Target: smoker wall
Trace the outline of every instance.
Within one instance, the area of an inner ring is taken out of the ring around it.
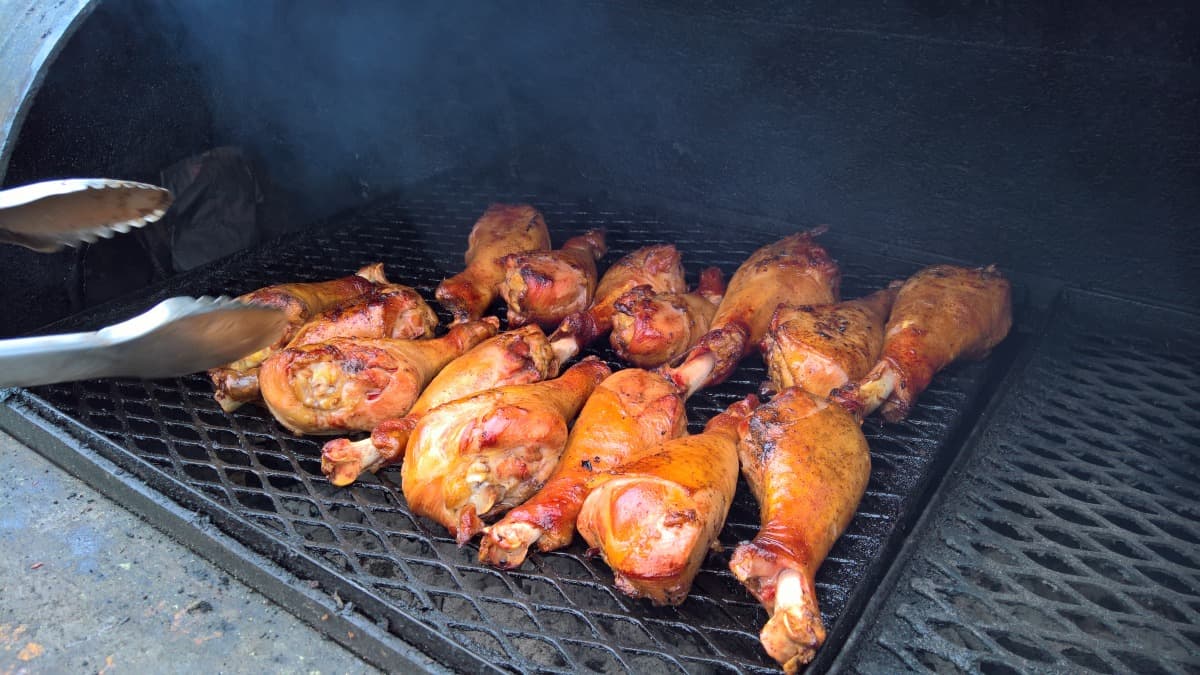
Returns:
[[[267,1],[108,0],[65,49],[31,112],[5,179],[10,184],[56,175],[99,173],[152,178],[161,167],[206,147],[236,143],[252,153],[289,206],[271,227],[303,223],[445,170],[491,166],[523,178],[582,192],[613,191],[803,225],[821,222],[868,239],[1064,279],[1070,282],[1200,307],[1195,294],[1200,248],[1191,228],[1200,209],[1199,12],[1182,0],[1143,10],[1124,3],[934,0],[886,3],[750,1],[731,11],[716,2],[454,3],[402,7],[363,1],[342,9],[317,0]],[[28,259],[5,250],[5,275]],[[2,301],[9,308],[23,295],[5,282]]]

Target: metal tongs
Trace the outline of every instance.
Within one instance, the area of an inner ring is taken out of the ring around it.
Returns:
[[[156,378],[182,375],[229,363],[276,342],[284,332],[285,315],[279,310],[220,297],[175,297],[163,301],[139,316],[94,332],[0,340],[0,387],[28,386],[99,377],[131,377]],[[154,185],[105,179],[72,179],[33,184],[0,191],[0,243],[14,243],[41,252],[51,252],[123,233],[161,219],[172,201],[170,192]]]
[[[249,304],[223,297],[175,297],[163,301],[136,317],[94,332],[89,332],[0,340],[0,387],[30,386],[104,377],[137,377],[150,379],[183,375],[226,364],[272,344],[282,335],[285,323],[284,313],[273,308]]]
[[[0,243],[17,244],[41,252],[54,252],[65,246],[74,246],[123,233],[159,220],[166,212],[172,202],[172,194],[164,188],[142,183],[104,179],[66,179],[38,183],[0,190]]]

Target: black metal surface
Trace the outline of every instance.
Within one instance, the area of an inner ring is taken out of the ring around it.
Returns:
[[[408,513],[393,470],[344,490],[330,486],[319,472],[320,441],[293,437],[253,405],[227,415],[214,403],[208,379],[198,376],[153,382],[105,380],[44,387],[18,397],[25,409],[50,419],[59,410],[96,434],[98,452],[143,482],[207,516],[221,530],[300,577],[314,580],[325,590],[453,668],[474,670],[487,664],[520,671],[692,672],[771,671],[774,665],[758,645],[757,634],[767,615],[727,572],[728,551],[709,558],[688,600],[679,608],[655,608],[617,594],[603,562],[585,557],[581,544],[549,555],[534,554],[521,570],[507,573],[480,566],[475,545],[459,549],[443,529]],[[346,274],[367,262],[383,259],[392,280],[416,286],[429,298],[438,280],[459,268],[468,230],[490,200],[524,198],[542,207],[556,242],[590,227],[606,227],[611,249],[605,263],[647,242],[669,241],[678,245],[693,276],[703,265],[718,264],[729,274],[749,253],[778,235],[568,200],[555,200],[488,189],[470,181],[447,180],[187,277],[151,295],[243,292],[272,283],[330,278]],[[818,593],[830,636],[826,653],[837,649],[949,456],[957,433],[979,403],[985,383],[1002,358],[955,368],[939,376],[907,422],[885,427],[871,419],[865,426],[872,450],[872,476],[859,512],[818,575]],[[826,243],[843,268],[845,297],[855,297],[915,271],[920,265],[840,247],[832,239]],[[761,362],[754,358],[721,387],[697,394],[688,405],[693,432],[725,405],[754,390],[765,377]],[[728,547],[754,536],[758,511],[743,485],[720,539]],[[94,326],[154,300],[147,297],[81,320]]]
[[[920,538],[910,543],[912,555],[874,625],[846,654],[846,663],[859,672],[931,671],[936,672],[1200,672],[1200,410],[1200,318],[1128,302],[1070,292],[1015,390],[1004,398],[965,464],[962,477],[933,506]]]

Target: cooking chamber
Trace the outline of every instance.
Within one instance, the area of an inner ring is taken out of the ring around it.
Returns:
[[[1179,663],[1196,624],[1193,513],[1198,483],[1187,452],[1196,445],[1194,349],[1198,246],[1190,235],[1198,204],[1196,13],[1183,3],[1152,10],[1061,4],[906,3],[885,8],[761,2],[731,10],[711,4],[597,2],[403,8],[363,2],[352,11],[316,3],[170,3],[115,0],[98,3],[52,64],[11,148],[5,185],[83,173],[155,181],[171,165],[214,148],[238,147],[254,175],[254,242],[277,242],[183,275],[137,239],[120,239],[49,258],[4,248],[4,306],[24,308],[9,331],[24,331],[125,294],[68,325],[97,325],[155,294],[245,291],[272,282],[331,277],[378,256],[427,295],[461,254],[470,222],[493,197],[528,198],[544,208],[556,242],[594,223],[611,227],[619,247],[663,238],[683,244],[689,273],[708,263],[736,267],[737,255],[798,228],[826,222],[854,296],[936,259],[997,264],[1018,281],[1018,329],[992,362],[943,377],[911,429],[877,428],[870,441],[877,473],[891,471],[903,489],[876,481],[863,514],[887,514],[890,529],[847,537],[843,556],[825,571],[822,606],[844,616],[818,666],[897,667],[1127,667]],[[756,648],[743,626],[704,624],[703,613],[727,602],[749,614],[718,576],[683,616],[626,616],[611,608],[600,564],[569,555],[544,558],[532,572],[500,576],[459,565],[445,538],[403,529],[406,516],[385,480],[350,498],[319,483],[312,443],[281,437],[259,413],[222,419],[203,379],[163,384],[81,383],[24,393],[2,414],[11,430],[63,412],[80,424],[56,422],[61,435],[94,434],[102,456],[256,548],[303,552],[291,572],[320,580],[328,592],[350,582],[368,619],[434,653],[442,628],[470,647],[457,668],[498,657],[513,667],[716,667],[723,655]],[[1102,646],[1095,624],[1128,628],[1148,612],[1167,621],[1157,654]],[[588,624],[584,647],[549,629],[555,620]],[[43,439],[64,465],[82,453],[76,440]],[[735,393],[728,389],[692,410],[693,429]],[[751,533],[754,505],[742,502],[742,525],[725,544]],[[753,364],[736,385],[749,392],[760,373]],[[749,671],[766,664],[739,657],[731,665]],[[461,636],[492,623],[497,633]],[[874,602],[860,584],[882,588]],[[648,631],[643,645],[626,632]]]
[[[440,172],[489,169],[585,195],[605,192],[702,211],[727,210],[731,224],[762,218],[780,229],[816,222],[878,242],[1031,273],[1119,293],[1193,306],[1198,250],[1188,229],[1197,211],[1197,18],[1185,3],[1148,9],[1080,3],[1009,3],[1001,8],[965,3],[907,3],[855,9],[836,3],[752,3],[733,12],[713,4],[525,3],[500,9],[453,3],[405,8],[366,2],[349,11],[314,2],[198,4],[117,0],[99,3],[54,62],[12,148],[5,184],[83,173],[150,179],[175,162],[216,146],[237,145],[259,166],[265,236],[382,196]],[[47,261],[6,252],[15,267],[44,267]],[[129,292],[142,278],[115,289]]]

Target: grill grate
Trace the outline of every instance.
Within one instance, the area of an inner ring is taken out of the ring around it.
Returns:
[[[1122,673],[1196,672],[1200,665],[1200,419],[1193,402],[1200,400],[1200,357],[1196,337],[1179,328],[1196,317],[1164,316],[1161,321],[1147,320],[1145,307],[1122,303],[1076,311],[1057,321],[1015,392],[999,408],[961,480],[948,493],[887,604],[856,668],[868,672],[894,672],[904,668],[934,671],[1027,672],[1038,670]],[[1176,331],[1172,337],[1153,336],[1155,330]]]
[[[344,490],[331,487],[319,472],[320,441],[293,437],[253,405],[227,415],[216,406],[206,377],[154,381],[104,380],[40,387],[35,394],[111,442],[100,449],[109,459],[189,507],[205,514],[240,541],[302,577],[311,579],[435,657],[462,668],[474,667],[437,639],[460,645],[486,663],[522,672],[755,672],[775,670],[756,638],[766,614],[727,571],[728,551],[707,560],[689,599],[679,608],[654,608],[616,593],[604,563],[584,556],[581,544],[547,555],[534,553],[521,571],[501,572],[477,564],[475,545],[459,549],[440,527],[409,515],[394,469]],[[591,203],[479,188],[479,183],[447,180],[200,272],[157,294],[236,294],[277,282],[326,279],[346,274],[368,261],[384,260],[390,279],[415,286],[428,298],[439,279],[459,269],[469,227],[491,200],[530,200],[544,211],[556,244],[590,227],[606,227],[611,250],[604,264],[644,244],[667,240],[679,246],[692,276],[704,265],[719,264],[728,275],[756,248],[778,237],[774,234],[709,226],[652,212],[611,210]],[[867,494],[852,524],[820,572],[818,590],[833,649],[857,613],[883,569],[901,532],[915,516],[931,478],[947,460],[953,435],[977,403],[989,371],[986,363],[952,369],[937,378],[908,422],[886,427],[867,421],[873,466]],[[915,271],[917,264],[840,247],[832,240],[826,243],[843,268],[845,297],[855,297]],[[688,407],[692,430],[766,378],[761,362],[752,358],[724,386],[695,395]],[[720,540],[729,548],[757,532],[757,508],[743,484]],[[428,628],[428,641],[413,634],[414,621]],[[112,310],[116,317],[151,299]],[[192,489],[212,501],[193,498],[175,485]],[[592,352],[613,362],[609,351]]]

